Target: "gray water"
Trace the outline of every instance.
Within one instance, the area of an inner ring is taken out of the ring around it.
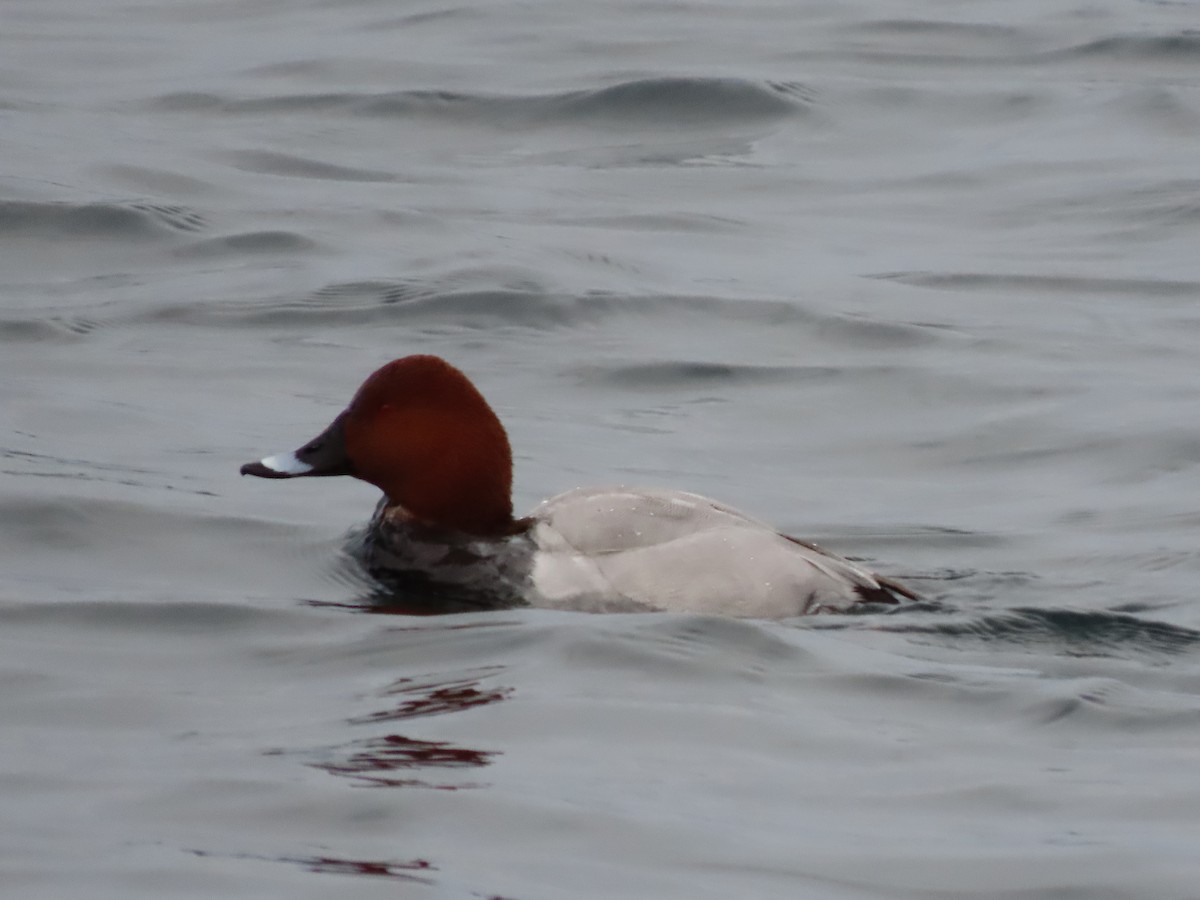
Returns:
[[[1200,6],[1193,2],[556,3],[43,1],[0,6],[0,883],[4,897],[825,898],[1192,898],[1200,896],[1200,555],[1196,549],[1200,316]],[[380,362],[412,352],[440,353],[471,374],[507,424],[517,456],[517,509],[579,484],[648,483],[703,492],[910,582],[929,602],[896,613],[775,622],[523,610],[421,618],[367,614],[372,585],[347,552],[346,534],[369,516],[376,492],[344,478],[280,484],[237,478],[240,463],[311,438]]]

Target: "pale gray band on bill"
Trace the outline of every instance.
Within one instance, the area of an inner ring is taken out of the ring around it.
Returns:
[[[292,475],[302,475],[312,471],[314,467],[298,459],[294,453],[283,453],[264,458],[259,462],[265,467],[281,474]]]

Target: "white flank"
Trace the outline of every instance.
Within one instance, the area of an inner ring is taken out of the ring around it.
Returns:
[[[312,466],[297,459],[294,453],[287,453],[272,456],[265,458],[260,461],[263,466],[281,474],[296,475],[301,475],[312,471]]]

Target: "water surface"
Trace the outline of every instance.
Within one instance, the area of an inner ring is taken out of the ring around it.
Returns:
[[[7,892],[24,897],[477,897],[1182,898],[1195,894],[1200,670],[1196,496],[1200,78],[1195,3],[659,3],[93,2],[50,1],[5,9],[0,74],[5,164],[0,175],[0,720],[4,721],[0,869]],[[517,456],[516,507],[580,484],[647,483],[706,493],[912,583],[930,602],[901,612],[774,623],[654,615],[593,616],[533,610],[410,619],[361,612],[372,586],[346,552],[345,534],[369,515],[375,491],[344,479],[271,484],[236,477],[242,461],[296,446],[325,425],[377,364],[413,352],[440,353],[471,374],[507,424]]]

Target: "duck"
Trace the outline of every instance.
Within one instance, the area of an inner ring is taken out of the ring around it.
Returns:
[[[358,547],[368,571],[396,595],[434,597],[461,608],[506,608],[520,605],[595,612],[678,612],[770,619],[848,611],[866,604],[896,605],[919,597],[912,589],[715,500],[682,490],[630,486],[582,487],[548,498],[523,517],[513,517],[512,454],[507,433],[494,410],[464,372],[436,355],[410,355],[387,363],[368,376],[346,407],[321,434],[293,452],[275,454],[241,466],[241,474],[269,479],[348,476],[373,484],[383,493]]]

